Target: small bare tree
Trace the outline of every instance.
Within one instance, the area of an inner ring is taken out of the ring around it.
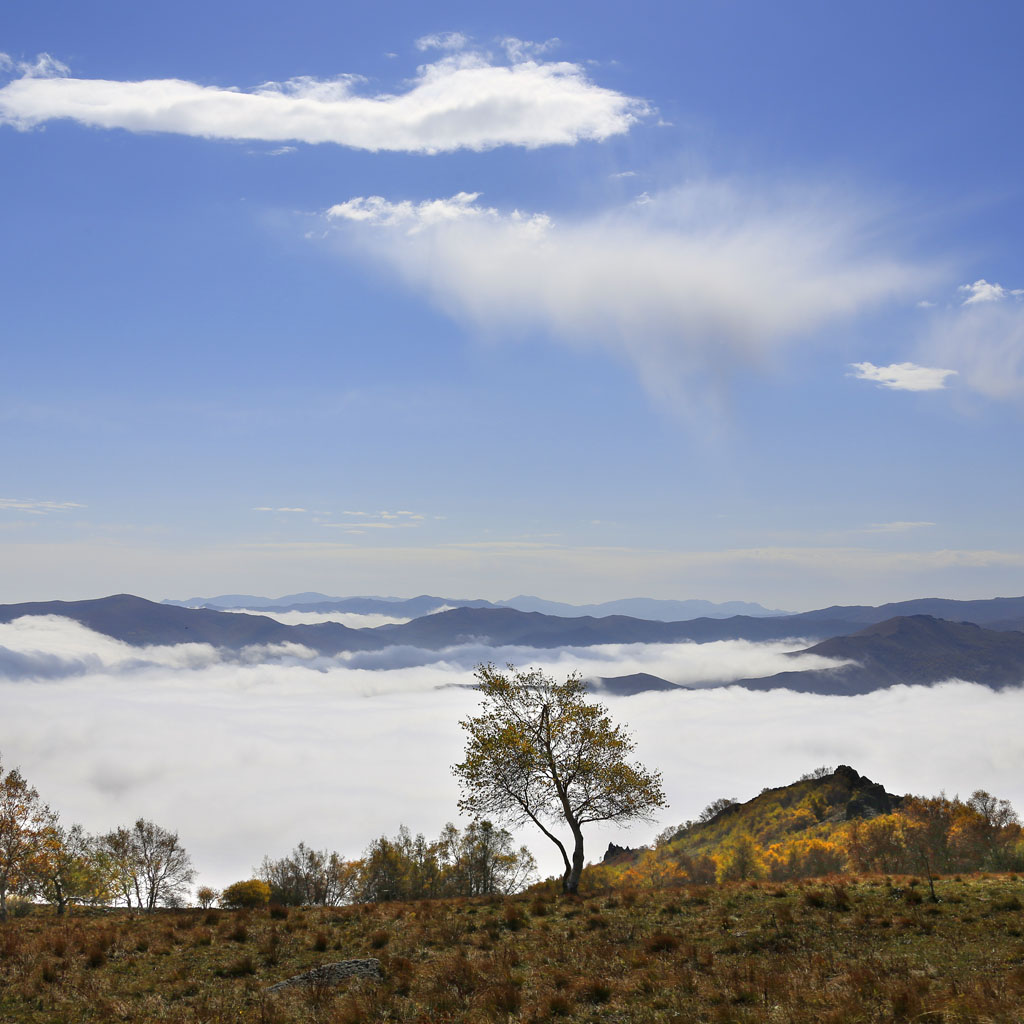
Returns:
[[[358,863],[344,860],[337,852],[311,849],[301,841],[289,856],[274,860],[265,856],[257,872],[259,878],[270,886],[271,898],[274,902],[295,906],[308,905],[334,906],[349,902],[354,896],[358,880]]]
[[[135,903],[140,909],[153,910],[156,906],[176,904],[187,890],[196,875],[189,856],[180,843],[178,835],[140,817],[131,828],[120,828],[102,838],[101,843],[110,862],[116,889],[130,908]]]

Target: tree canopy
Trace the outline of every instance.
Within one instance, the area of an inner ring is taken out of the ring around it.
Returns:
[[[44,859],[47,830],[51,827],[54,817],[48,807],[42,803],[36,790],[31,787],[17,768],[5,772],[0,763],[0,921],[7,919],[7,898],[10,893],[30,893],[34,877]]]
[[[531,821],[559,849],[564,865],[563,892],[576,893],[584,861],[583,825],[605,821],[652,820],[654,810],[666,805],[660,775],[627,760],[636,745],[621,726],[613,724],[604,705],[588,701],[581,676],[572,673],[562,684],[536,670],[499,672],[493,665],[481,665],[475,673],[483,703],[482,712],[461,722],[468,735],[464,760],[453,768],[461,787],[460,809],[480,818],[493,818],[515,828]],[[564,842],[555,831],[565,825],[571,834],[571,843]]]

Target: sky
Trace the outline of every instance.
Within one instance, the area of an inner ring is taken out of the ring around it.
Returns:
[[[581,604],[630,596],[747,600],[789,610],[930,596],[977,598],[1024,593],[1022,430],[1024,426],[1024,150],[1020,4],[744,2],[497,4],[155,2],[17,0],[0,8],[0,430],[0,602],[89,597],[125,591],[152,598],[303,592],[505,598],[522,592]]]
[[[0,625],[0,707],[18,709],[2,733],[2,769],[17,767],[67,826],[78,821],[91,833],[104,833],[142,816],[178,833],[198,872],[196,883],[220,887],[248,877],[265,856],[284,857],[299,841],[355,859],[379,835],[393,836],[401,824],[432,839],[457,815],[458,786],[448,767],[462,759],[466,737],[458,722],[479,709],[471,672],[483,655],[473,644],[438,652],[408,649],[320,658],[298,647],[225,652],[199,644],[138,648],[91,632],[77,623],[53,616],[35,616]],[[499,664],[510,658],[561,678],[575,667],[589,676],[646,670],[686,684],[714,679],[720,686],[606,699],[609,713],[636,741],[635,760],[663,774],[667,804],[655,820],[587,828],[585,856],[599,861],[609,842],[635,847],[650,842],[663,829],[694,818],[715,798],[753,799],[764,786],[786,785],[819,766],[849,765],[893,792],[967,797],[979,787],[1024,808],[1024,747],[1020,742],[1024,687],[997,692],[969,681],[945,681],[933,687],[895,687],[852,698],[728,687],[729,680],[793,667],[782,651],[804,646],[731,641],[711,644],[622,645],[537,651],[509,648],[487,652]],[[535,829],[523,828],[516,835],[536,855],[542,877],[561,872],[556,848]]]

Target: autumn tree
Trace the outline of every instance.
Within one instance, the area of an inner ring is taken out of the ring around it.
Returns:
[[[413,835],[404,824],[395,837],[380,836],[369,845],[362,857],[359,886],[360,898],[366,902],[381,902],[429,898],[440,894],[443,867],[441,861],[439,844],[428,842],[422,834]]]
[[[700,823],[706,823],[711,821],[724,811],[731,807],[739,805],[736,797],[722,797],[714,800],[705,807],[700,813],[697,820]]]
[[[760,877],[764,870],[763,851],[748,833],[742,832],[732,837],[724,846],[716,859],[717,869],[715,878],[719,881],[740,881]]]
[[[938,902],[934,887],[934,874],[950,868],[950,832],[953,816],[953,804],[942,795],[933,798],[909,797],[904,800],[899,809],[900,838],[912,864],[926,875],[929,886],[931,902]]]
[[[220,895],[216,890],[209,886],[203,885],[196,890],[195,897],[199,905],[203,910],[208,909],[218,899]]]
[[[46,831],[55,821],[54,815],[40,799],[37,791],[29,785],[18,769],[12,769],[5,773],[0,763],[0,921],[6,920],[8,913],[7,901],[8,895],[31,892],[36,883],[44,851]]]
[[[68,830],[54,820],[44,829],[42,854],[37,875],[37,892],[56,908],[58,915],[63,915],[69,906],[76,904],[99,904],[108,901],[111,891],[106,859],[98,848],[97,842],[84,831],[81,825],[75,824]]]
[[[114,891],[125,900],[128,907],[135,905],[141,909],[152,910],[159,905],[173,905],[179,900],[196,875],[189,856],[181,845],[177,834],[140,817],[131,828],[121,827],[101,838],[100,847],[108,862]]]
[[[575,673],[560,684],[538,670],[498,672],[493,665],[481,665],[475,674],[483,701],[482,712],[460,723],[468,734],[464,760],[453,768],[463,792],[458,807],[477,818],[493,818],[515,828],[531,821],[559,849],[564,865],[563,892],[576,893],[584,862],[583,827],[594,822],[652,821],[654,810],[665,805],[660,774],[626,761],[636,745],[627,733],[612,722],[604,705],[588,702],[581,677]],[[563,825],[572,836],[568,845],[555,832]]]
[[[964,806],[965,812],[954,826],[955,834],[952,838],[955,845],[962,845],[966,839],[966,847],[978,865],[998,870],[1015,867],[1014,847],[1021,837],[1020,819],[1008,800],[998,798],[984,790],[975,790]]]
[[[359,863],[345,860],[336,852],[320,851],[310,848],[300,841],[296,848],[288,856],[275,860],[265,856],[258,871],[259,878],[269,885],[273,902],[291,906],[314,905],[335,906],[350,901],[354,895],[358,879]]]
[[[124,900],[126,907],[132,908],[135,891],[136,872],[134,846],[130,830],[124,827],[120,827],[101,836],[97,844],[99,851],[105,862],[109,878],[112,896],[115,902],[119,899]]]
[[[462,833],[450,822],[443,831],[437,845],[442,867],[442,887],[445,895],[474,896],[496,893],[509,895],[523,888],[536,871],[536,861],[525,846],[515,847],[512,835],[505,829],[496,827],[489,821],[471,822]]]
[[[222,906],[229,909],[248,909],[266,906],[271,898],[271,887],[261,879],[253,879],[234,883],[225,888],[219,899]]]

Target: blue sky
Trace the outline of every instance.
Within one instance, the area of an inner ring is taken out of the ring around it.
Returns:
[[[37,0],[0,11],[0,163],[2,182],[0,453],[0,601],[136,592],[154,598],[233,592],[423,593],[501,598],[523,591],[580,603],[632,595],[754,600],[786,609],[923,596],[978,597],[1023,593],[1024,207],[1019,4],[473,4],[59,3]]]

